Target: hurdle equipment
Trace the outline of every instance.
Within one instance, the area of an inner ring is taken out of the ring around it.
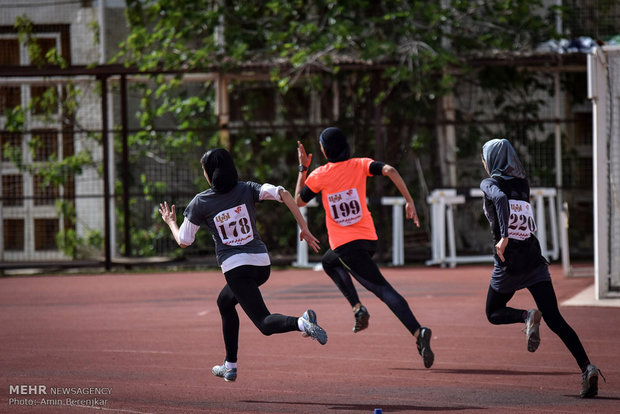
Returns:
[[[406,200],[402,197],[381,197],[381,204],[385,206],[392,206],[392,259],[391,264],[394,266],[400,266],[404,265],[404,216],[403,211]],[[296,261],[292,263],[293,266],[305,268],[309,267],[314,268],[320,266],[320,263],[313,263],[309,262],[307,242],[299,240],[299,227],[297,230],[297,256]],[[307,208],[312,207],[316,207],[319,205],[315,198],[305,206],[300,208],[301,213],[307,222]]]
[[[476,263],[489,262],[493,260],[493,255],[478,255],[458,256],[456,251],[454,217],[455,206],[466,203],[466,199],[483,197],[482,191],[477,188],[472,188],[465,194],[458,194],[456,189],[450,188],[434,189],[426,200],[431,205],[431,240],[432,258],[425,263],[429,265],[435,265],[455,267],[459,263]],[[542,253],[546,258],[556,260],[560,253],[556,201],[557,192],[555,188],[532,188],[530,192],[531,199],[534,203],[533,207],[536,217],[538,230],[536,234],[540,242]],[[551,248],[548,247],[547,219],[548,214],[551,242]]]

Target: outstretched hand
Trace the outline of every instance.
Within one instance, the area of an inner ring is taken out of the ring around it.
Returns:
[[[302,165],[308,168],[312,160],[312,153],[308,154],[307,154],[303,145],[300,141],[297,141],[298,147],[298,155],[299,165]]]
[[[406,218],[414,220],[414,222],[418,228],[420,227],[419,216],[418,218],[417,212],[413,203],[406,203]]]
[[[166,223],[175,222],[176,222],[176,214],[175,207],[174,203],[170,208],[168,205],[166,201],[165,200],[163,204],[160,203],[159,213],[161,214],[162,218]]]
[[[305,229],[300,229],[299,241],[304,240],[308,243],[308,245],[315,251],[313,252],[318,252],[320,248],[319,245],[319,241],[309,230]]]

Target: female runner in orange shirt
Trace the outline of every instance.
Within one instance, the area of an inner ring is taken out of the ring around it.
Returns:
[[[426,368],[430,368],[435,360],[430,345],[432,333],[430,329],[421,326],[414,316],[407,302],[388,282],[372,259],[377,243],[377,236],[372,218],[366,203],[366,181],[369,176],[384,175],[389,177],[406,200],[406,217],[413,220],[419,228],[419,221],[413,200],[401,176],[394,167],[369,158],[351,158],[349,146],[344,132],[337,128],[331,127],[324,130],[319,137],[322,152],[328,160],[327,164],[317,168],[307,175],[307,171],[312,159],[312,154],[307,154],[302,144],[298,141],[299,174],[296,187],[295,198],[298,206],[304,206],[318,194],[322,193],[322,201],[326,214],[326,223],[330,247],[323,257],[322,262],[323,268],[336,284],[352,306],[356,317],[354,333],[367,327],[369,315],[366,309],[361,304],[350,275],[385,303],[416,339],[417,347]]]

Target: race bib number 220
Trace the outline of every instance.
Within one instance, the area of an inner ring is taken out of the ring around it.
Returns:
[[[508,235],[510,239],[524,240],[530,237],[531,233],[535,232],[537,228],[530,203],[519,200],[509,200],[510,214],[508,228]]]
[[[243,204],[238,206],[222,211],[215,216],[213,220],[218,232],[220,238],[224,244],[232,246],[239,246],[249,243],[254,237],[250,219],[246,205]]]

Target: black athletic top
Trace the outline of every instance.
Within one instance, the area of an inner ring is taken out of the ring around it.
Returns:
[[[486,178],[481,182],[480,187],[484,194],[484,212],[490,224],[493,236],[493,245],[497,244],[502,237],[509,237],[509,241],[504,254],[505,262],[501,261],[497,255],[493,246],[494,256],[494,268],[490,285],[497,291],[502,292],[515,291],[532,285],[541,281],[551,280],[547,269],[548,262],[542,255],[539,242],[533,233],[536,229],[533,213],[529,204],[530,196],[530,189],[527,179],[517,178],[506,180],[499,178]]]
[[[184,211],[184,216],[195,225],[206,225],[212,234],[215,243],[217,259],[220,266],[227,259],[236,254],[243,253],[256,254],[267,253],[267,249],[259,234],[256,225],[256,219],[255,204],[260,201],[261,184],[239,181],[228,193],[218,193],[210,189],[202,192],[195,196]]]

